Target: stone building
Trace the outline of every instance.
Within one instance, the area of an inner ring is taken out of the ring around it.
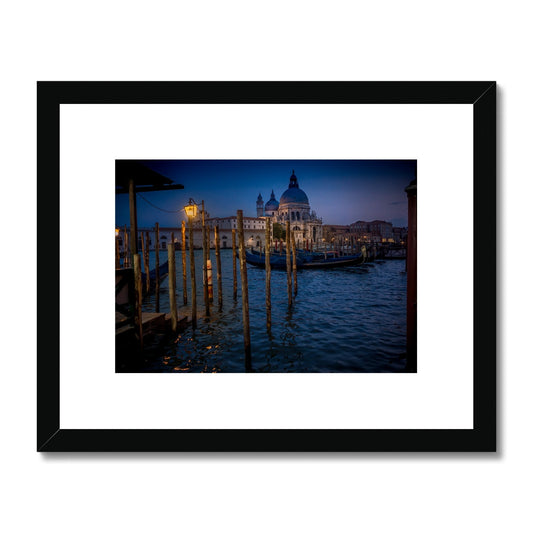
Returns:
[[[376,220],[368,222],[359,220],[360,221],[355,222],[350,225],[350,232],[355,235],[358,240],[363,242],[386,243],[390,243],[395,242],[392,223],[381,220]]]
[[[284,227],[287,220],[291,222],[291,229],[299,246],[305,246],[306,241],[315,244],[322,243],[323,235],[322,221],[310,207],[309,200],[305,192],[299,188],[298,181],[293,169],[288,188],[282,195],[278,203],[272,190],[269,202],[264,203],[260,193],[257,199],[256,204],[257,217],[243,217],[243,227],[246,247],[264,247],[266,222],[268,216],[274,223],[280,223]],[[232,230],[237,230],[237,216],[217,217],[210,217],[206,210],[205,224],[209,229],[209,239],[211,248],[215,247],[214,234],[214,228],[218,225],[220,236],[220,245],[221,249],[232,247]],[[166,250],[174,232],[174,243],[181,248],[182,235],[180,227],[160,227],[160,250]],[[193,222],[193,244],[195,248],[202,248],[202,222],[201,211],[199,210]],[[138,250],[141,250],[141,234],[148,232],[149,250],[155,250],[155,228],[138,228]],[[118,242],[120,251],[123,251],[124,244],[120,235]],[[189,230],[187,224],[185,238],[188,250]]]
[[[295,239],[303,245],[307,240],[315,244],[322,242],[323,235],[322,224],[322,220],[316,215],[315,211],[311,211],[309,200],[306,194],[299,186],[297,178],[293,170],[290,179],[288,189],[282,194],[278,204],[273,189],[269,200],[265,205],[260,193],[257,199],[256,206],[258,217],[270,217],[273,223],[278,223],[285,225],[287,221],[290,221],[291,229],[294,233]]]

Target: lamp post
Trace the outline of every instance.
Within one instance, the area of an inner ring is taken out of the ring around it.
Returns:
[[[193,328],[196,328],[196,287],[195,268],[194,257],[193,234],[192,220],[196,216],[198,207],[191,197],[188,204],[184,208],[185,213],[188,218],[189,238],[189,248],[190,260],[191,280],[192,306],[191,319]]]

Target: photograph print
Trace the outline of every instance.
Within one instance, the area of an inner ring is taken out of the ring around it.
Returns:
[[[417,161],[407,160],[115,160],[115,371],[121,373],[400,373],[417,371],[416,328],[416,193]]]

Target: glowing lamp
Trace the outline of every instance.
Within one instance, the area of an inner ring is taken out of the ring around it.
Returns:
[[[189,218],[193,218],[196,216],[197,212],[197,206],[192,199],[189,200],[189,204],[184,207],[185,212],[186,214]]]

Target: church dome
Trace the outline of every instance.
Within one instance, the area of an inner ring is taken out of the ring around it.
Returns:
[[[275,196],[273,190],[272,191],[271,196],[269,201],[265,204],[265,210],[268,211],[273,211],[278,209],[279,203],[275,198]]]
[[[308,198],[304,191],[300,189],[295,175],[293,170],[290,180],[289,188],[283,193],[280,199],[280,206],[293,203],[300,203],[309,204]]]

